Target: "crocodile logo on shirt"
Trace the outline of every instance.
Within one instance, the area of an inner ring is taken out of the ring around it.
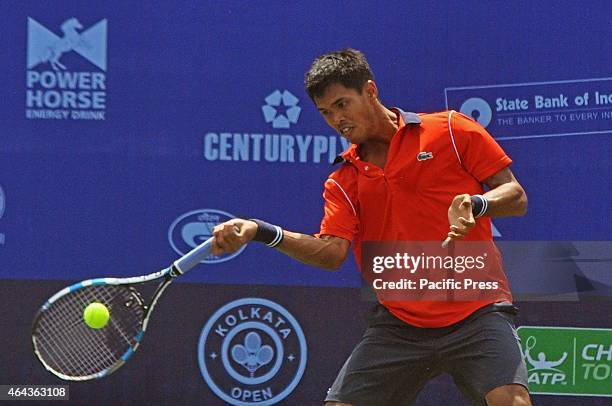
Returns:
[[[423,161],[434,158],[433,157],[433,153],[431,152],[419,152],[419,154],[417,156],[417,160],[419,161]]]

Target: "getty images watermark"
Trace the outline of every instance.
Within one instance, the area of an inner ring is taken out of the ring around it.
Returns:
[[[380,299],[387,300],[477,300],[501,298],[508,290],[508,283],[504,274],[500,254],[495,245],[490,242],[460,242],[452,244],[448,247],[442,248],[439,242],[364,242],[362,246],[362,269],[364,277]]]
[[[439,242],[366,242],[362,243],[361,270],[368,287],[375,292],[380,300],[431,300],[435,301],[472,300],[496,300],[509,297],[510,289],[515,300],[530,301],[578,301],[587,298],[612,299],[612,274],[608,271],[611,263],[612,241],[498,241],[494,243],[490,241],[458,241],[446,248],[442,248]]]

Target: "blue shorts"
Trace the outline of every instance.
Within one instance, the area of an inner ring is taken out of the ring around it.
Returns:
[[[474,405],[486,405],[485,395],[494,388],[508,384],[519,384],[527,388],[527,372],[513,320],[516,308],[508,304],[486,306],[459,323],[443,328],[420,328],[409,325],[393,316],[381,305],[376,305],[368,318],[368,328],[339,373],[328,393],[325,401],[349,403],[355,406],[405,405],[411,403],[429,380],[443,373],[450,374],[463,395]]]

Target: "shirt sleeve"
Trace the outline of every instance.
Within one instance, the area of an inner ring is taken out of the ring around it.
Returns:
[[[463,114],[458,112],[452,112],[452,117],[450,123],[451,127],[450,130],[457,153],[463,167],[480,182],[482,182],[502,169],[508,166],[512,163],[511,159],[488,132],[479,124],[470,118]]]
[[[356,203],[351,198],[352,193],[347,188],[348,185],[343,185],[338,181],[330,177],[325,183],[323,195],[324,201],[324,214],[321,222],[320,231],[316,236],[317,237],[324,235],[331,235],[352,241],[358,230],[358,221],[356,209]]]

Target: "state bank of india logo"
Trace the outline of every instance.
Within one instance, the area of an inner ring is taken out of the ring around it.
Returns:
[[[198,346],[198,357],[201,373],[207,384],[216,395],[231,405],[275,405],[290,394],[299,383],[305,370],[307,358],[307,346],[304,334],[296,319],[282,306],[269,300],[260,298],[244,298],[226,304],[214,313],[202,330]]]
[[[272,128],[289,129],[291,124],[296,124],[299,118],[302,109],[298,105],[299,99],[287,90],[282,91],[276,90],[265,98],[265,103],[262,107],[262,111],[266,123],[272,123]]]
[[[460,112],[472,118],[485,128],[490,124],[492,117],[492,111],[490,106],[484,99],[476,97],[467,99],[460,107]]]
[[[27,42],[26,101],[26,119],[89,120],[105,120],[106,100],[107,42],[107,20],[103,19],[86,29],[80,20],[74,17],[66,19],[59,27],[60,35],[47,28],[33,18],[28,17],[27,24],[28,37]]]
[[[168,230],[168,237],[170,245],[178,255],[183,256],[212,236],[213,230],[216,225],[235,218],[232,214],[220,210],[212,209],[200,209],[192,211],[183,214],[173,221]],[[220,256],[211,255],[204,259],[201,263],[218,263],[228,261],[242,253],[246,247],[245,245],[234,253]]]

